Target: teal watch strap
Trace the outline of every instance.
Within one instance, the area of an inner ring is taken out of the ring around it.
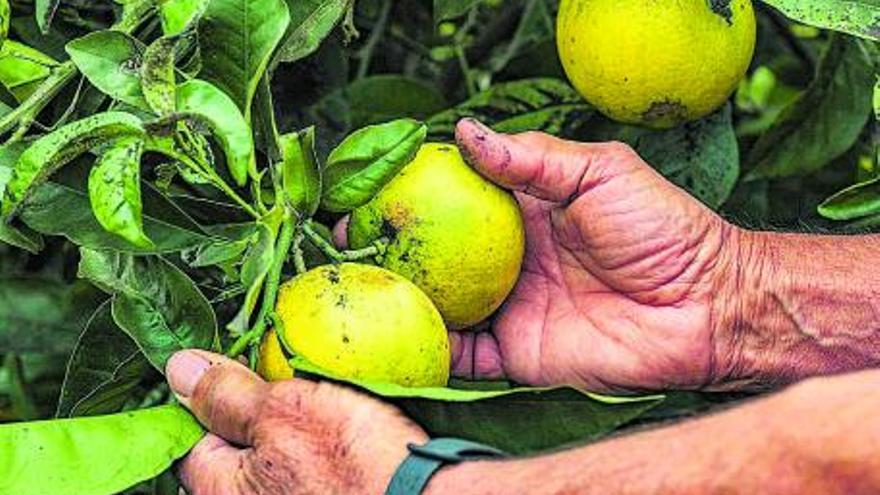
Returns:
[[[505,453],[492,447],[470,441],[452,438],[436,438],[421,446],[412,444],[408,445],[410,454],[397,469],[386,490],[385,495],[418,495],[424,490],[433,475],[444,465],[455,464],[468,460],[473,460],[504,457]]]

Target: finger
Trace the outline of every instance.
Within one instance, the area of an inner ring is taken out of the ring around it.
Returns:
[[[229,493],[234,485],[234,477],[242,462],[245,451],[235,448],[219,437],[209,433],[201,440],[181,462],[178,468],[179,479],[189,495],[217,495]]]
[[[546,134],[533,132],[516,135],[507,135],[496,133],[478,121],[471,119],[464,119],[457,124],[456,139],[463,153],[478,172],[502,186],[553,202],[566,202],[608,179],[610,174],[622,172],[638,163],[631,154],[624,156],[627,146],[614,143],[578,143],[559,139]]]
[[[186,350],[174,354],[168,362],[166,368],[168,380],[171,388],[178,398],[209,430],[231,442],[241,445],[252,445],[251,433],[257,419],[257,413],[269,387],[259,376],[240,363],[220,355],[198,350]]]
[[[492,334],[487,332],[474,333],[456,332],[450,332],[450,339],[452,354],[452,373],[455,377],[474,379],[500,379],[505,377],[502,358],[498,342]]]
[[[346,215],[336,223],[333,229],[332,234],[333,241],[336,246],[341,249],[347,249],[348,247],[347,231],[350,219],[350,216]]]

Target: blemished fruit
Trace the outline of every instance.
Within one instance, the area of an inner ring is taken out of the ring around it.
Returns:
[[[448,335],[441,316],[428,297],[410,281],[390,271],[371,265],[347,263],[339,265],[325,265],[298,276],[281,286],[276,310],[284,325],[282,338],[292,351],[320,368],[343,378],[396,384],[412,387],[446,386],[449,378],[451,360]]]
[[[429,296],[451,328],[461,329],[483,321],[495,311],[509,294],[518,279],[524,252],[525,238],[522,214],[513,196],[485,179],[467,165],[456,147],[448,144],[425,144],[412,161],[368,203],[353,212],[348,227],[348,243],[355,248],[362,248],[383,237],[390,241],[385,254],[378,264],[411,280]]]
[[[275,330],[270,330],[265,333],[259,349],[259,357],[257,371],[264,379],[270,382],[288,380],[294,377],[294,368],[290,365],[277,333]]]
[[[716,1],[712,0],[561,0],[557,21],[557,41],[560,58],[570,81],[584,97],[606,115],[617,121],[657,128],[667,128],[708,115],[724,103],[744,76],[751,62],[756,42],[756,20],[751,0]]]

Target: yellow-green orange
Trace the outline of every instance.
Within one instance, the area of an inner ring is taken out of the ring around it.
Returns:
[[[265,379],[270,382],[287,380],[293,378],[294,374],[294,370],[290,364],[282,346],[276,331],[270,330],[264,336],[259,349],[259,358],[257,372]]]
[[[277,312],[284,324],[282,339],[293,352],[321,368],[340,377],[415,387],[446,386],[450,370],[450,353],[448,335],[440,315],[428,297],[411,282],[392,272],[370,265],[348,263],[339,265],[326,265],[302,274],[281,287],[277,304]]]
[[[571,82],[586,99],[608,116],[618,121],[660,128],[669,127],[707,115],[721,106],[736,87],[748,68],[755,48],[756,22],[751,0],[561,0],[557,23],[557,40],[560,58]]]
[[[391,241],[379,264],[410,279],[432,299],[450,327],[459,329],[481,322],[497,309],[508,295],[517,281],[523,258],[525,238],[521,211],[512,195],[486,180],[468,166],[455,146],[444,144],[425,144],[414,158],[372,201],[353,212],[348,229],[349,244],[355,248],[361,248],[384,236]]]

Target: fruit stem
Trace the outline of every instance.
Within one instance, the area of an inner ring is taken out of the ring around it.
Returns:
[[[294,217],[289,210],[285,209],[281,230],[276,245],[273,261],[269,271],[264,289],[264,296],[258,317],[251,330],[240,336],[226,353],[228,357],[235,358],[242,354],[250,345],[258,345],[265,333],[270,314],[274,309],[281,278],[283,266],[292,247],[295,228],[295,222]]]
[[[385,237],[374,242],[373,245],[362,249],[340,251],[328,241],[318,232],[314,230],[310,221],[305,221],[302,226],[303,233],[323,252],[336,263],[351,262],[384,255],[389,241]]]

